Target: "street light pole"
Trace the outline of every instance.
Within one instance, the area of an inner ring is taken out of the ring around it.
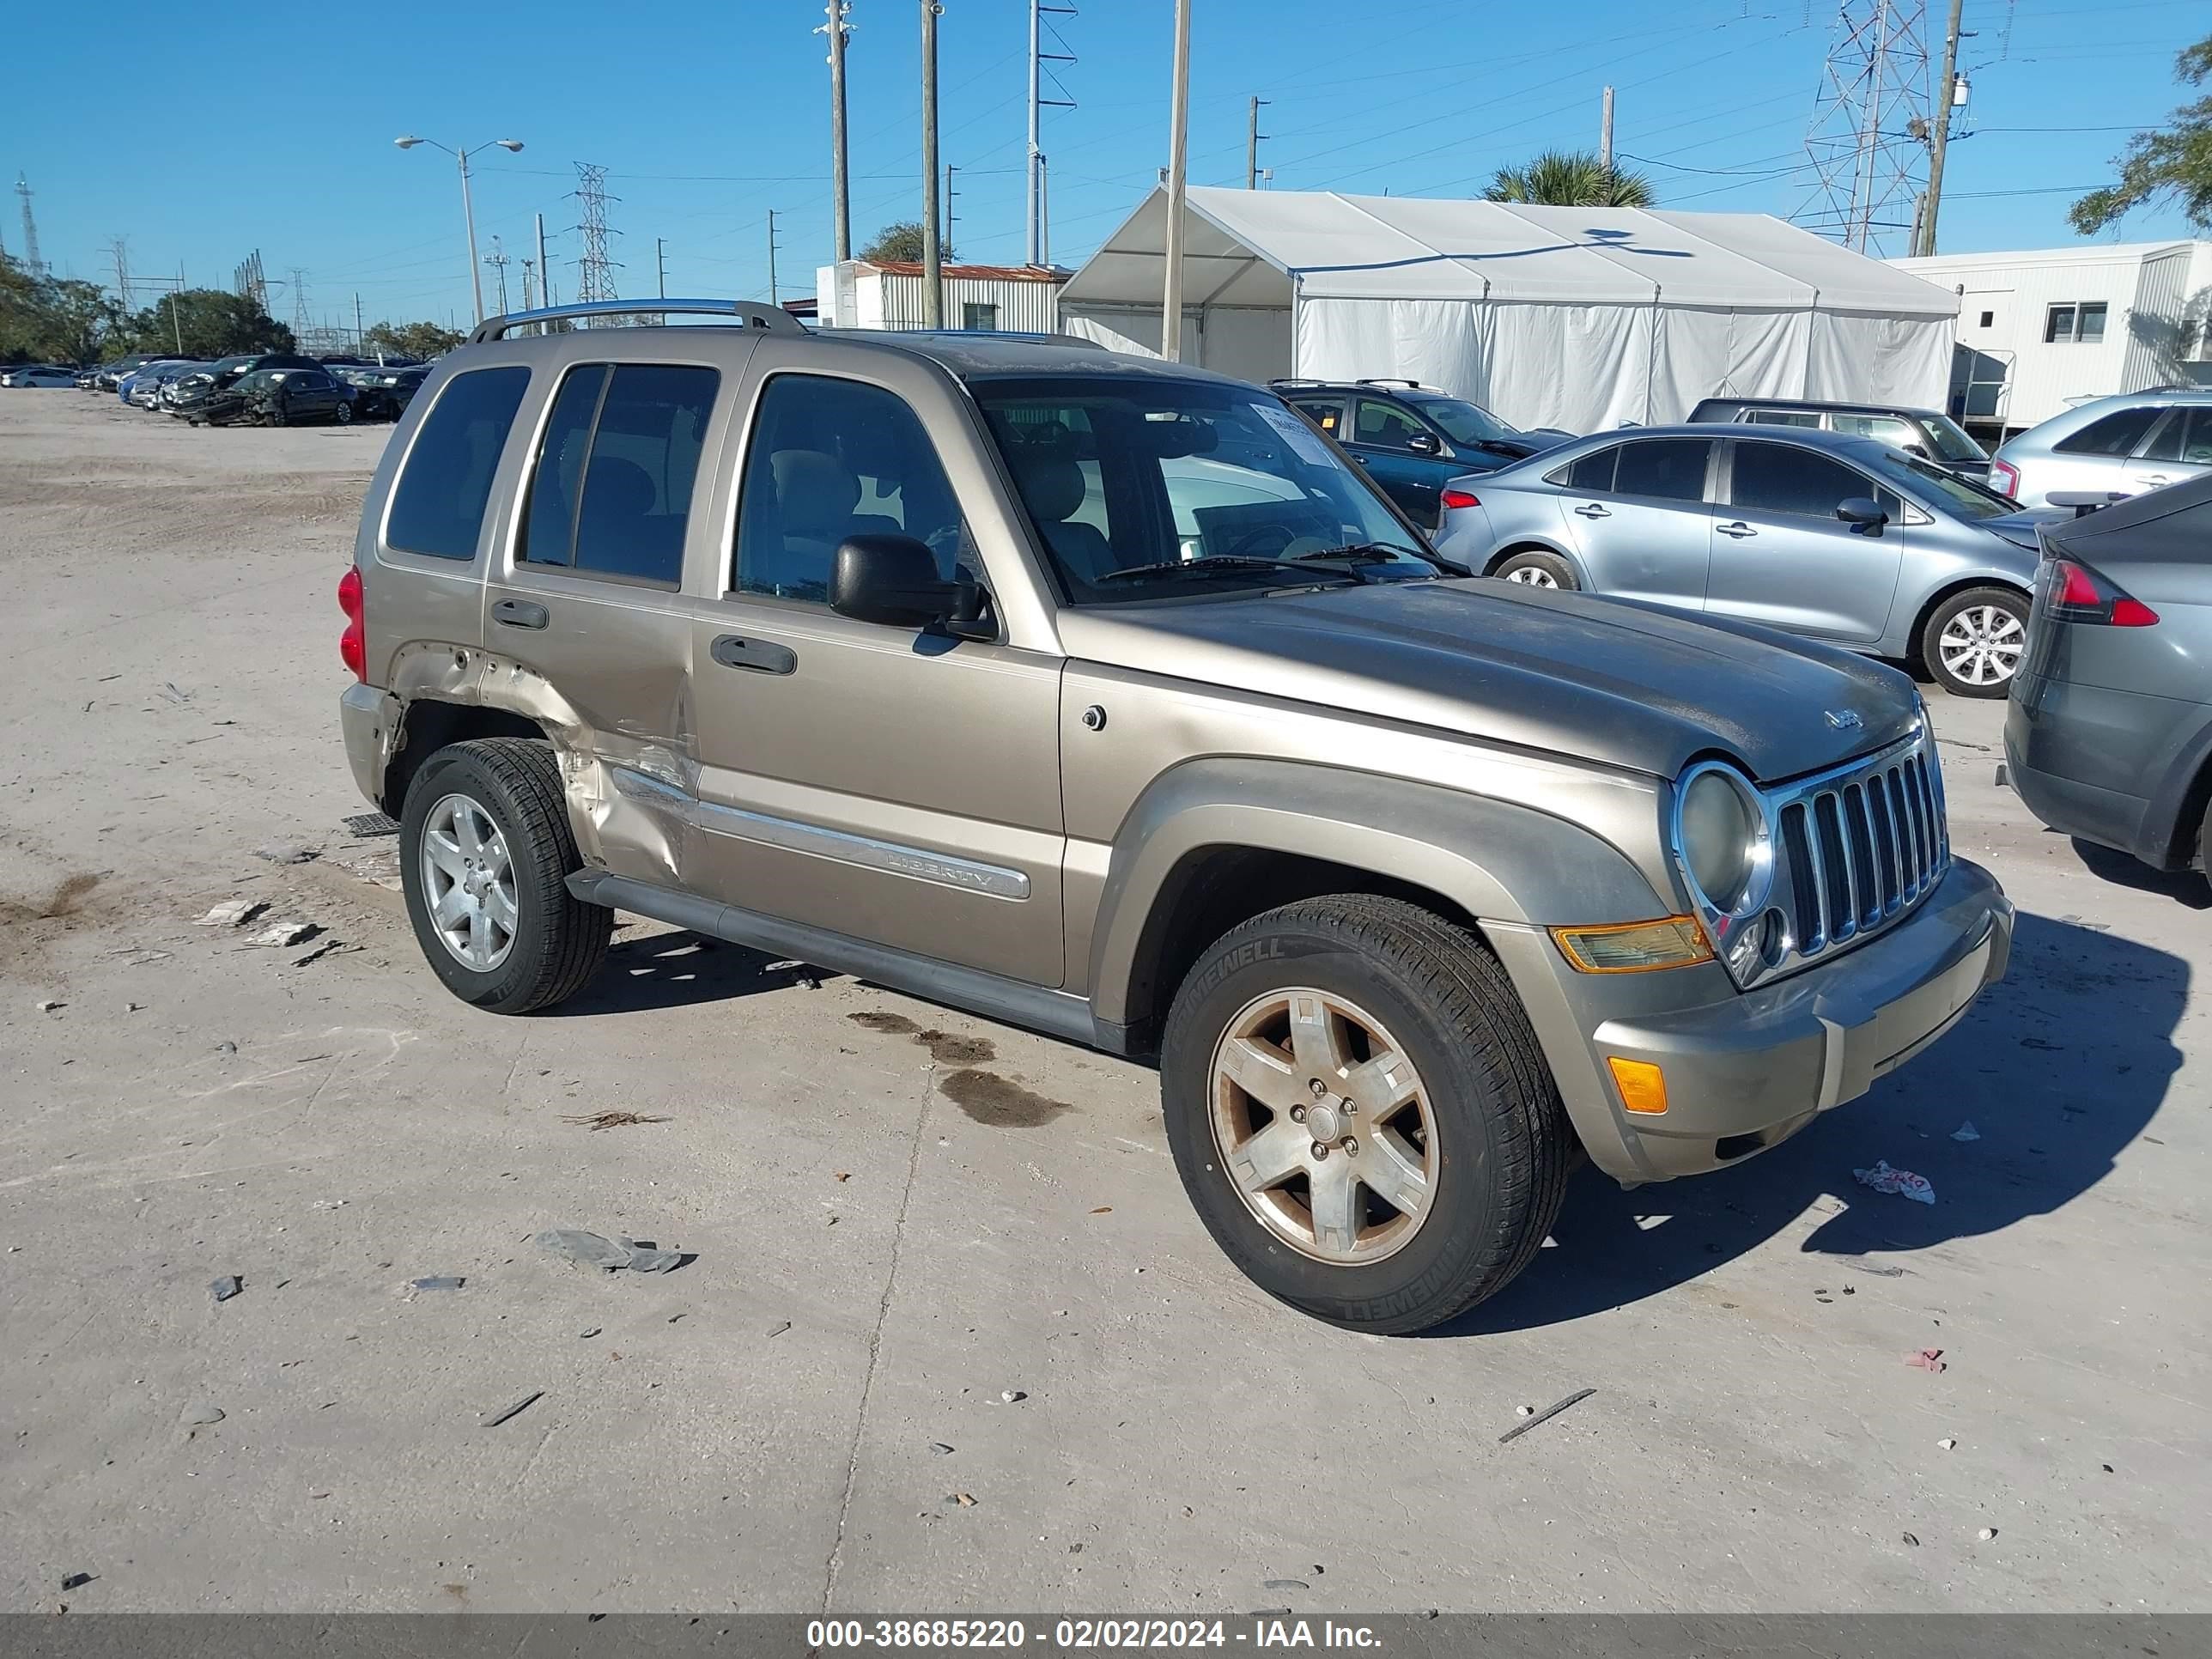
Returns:
[[[480,323],[485,319],[485,313],[473,218],[467,151],[457,151],[466,231],[476,320]]]
[[[469,157],[486,148],[496,147],[518,153],[525,147],[520,140],[501,139],[471,149],[453,149],[411,134],[401,136],[394,141],[396,146],[405,150],[426,143],[456,156],[460,179],[473,299],[477,322],[482,323],[485,317],[480,269],[478,265],[471,191]]]
[[[1190,0],[1176,0],[1170,150],[1167,184],[1167,211],[1161,354],[1169,362],[1180,361],[1182,281],[1182,261],[1186,167]]]

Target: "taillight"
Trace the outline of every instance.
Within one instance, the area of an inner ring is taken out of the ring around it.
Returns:
[[[361,680],[366,682],[365,605],[363,586],[357,567],[349,567],[342,577],[337,588],[337,601],[348,621],[340,640],[340,653],[343,663]]]
[[[2016,468],[2001,461],[1992,461],[1989,477],[1990,486],[2002,495],[2016,499],[2019,487],[2019,475]]]
[[[1462,489],[1448,488],[1441,491],[1441,504],[1446,510],[1479,507],[1480,503],[1479,497],[1474,494]]]
[[[2046,616],[2055,622],[2142,628],[2157,624],[2160,619],[2152,609],[2089,568],[2072,560],[2057,559],[2046,588]]]

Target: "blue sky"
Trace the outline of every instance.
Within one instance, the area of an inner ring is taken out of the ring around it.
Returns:
[[[654,292],[655,238],[665,239],[668,293],[766,295],[768,209],[778,210],[782,290],[806,292],[830,250],[827,76],[818,0],[663,0],[648,11],[561,0],[507,7],[393,3],[353,7],[107,0],[93,29],[73,8],[24,5],[9,25],[18,77],[0,123],[0,179],[29,176],[48,262],[75,275],[107,279],[110,238],[126,234],[132,273],[228,287],[238,260],[258,246],[272,280],[304,269],[311,319],[350,322],[356,293],[368,319],[466,316],[470,302],[456,177],[448,156],[391,145],[402,131],[469,146],[514,136],[528,148],[481,155],[474,178],[481,251],[503,236],[514,304],[533,212],[544,212],[561,293],[575,290],[574,161],[607,166],[620,293]],[[1262,159],[1279,188],[1436,195],[1476,194],[1492,170],[1549,146],[1595,146],[1601,85],[1618,86],[1617,148],[1654,179],[1668,205],[1790,215],[1808,195],[1802,148],[1834,11],[1833,0],[1591,0],[1575,5],[1433,3],[1409,35],[1404,10],[1350,0],[1194,0],[1192,181],[1242,184],[1247,98],[1264,96]],[[2183,101],[2171,60],[2209,21],[2204,0],[1966,0],[1972,137],[1954,143],[1942,230],[1946,252],[2068,242],[2063,209],[2078,189],[2104,182],[2127,135]],[[1078,0],[1080,15],[1053,20],[1075,64],[1054,66],[1075,108],[1046,112],[1056,259],[1078,264],[1138,201],[1166,156],[1170,0]],[[1026,0],[943,0],[940,63],[942,158],[957,166],[955,238],[963,258],[1019,262]],[[849,99],[854,237],[919,210],[915,0],[853,0]],[[2178,213],[2139,213],[2119,233],[2129,240],[2187,234]],[[22,252],[13,201],[0,222],[8,251]],[[290,319],[291,290],[276,289],[270,309]]]

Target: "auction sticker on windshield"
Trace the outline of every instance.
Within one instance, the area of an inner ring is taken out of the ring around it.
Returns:
[[[1332,467],[1335,463],[1324,441],[1294,415],[1283,408],[1255,402],[1252,406],[1263,420],[1290,444],[1294,453],[1302,459],[1312,465]]]

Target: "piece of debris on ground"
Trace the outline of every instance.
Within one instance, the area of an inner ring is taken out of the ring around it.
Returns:
[[[457,1290],[463,1287],[466,1282],[464,1275],[420,1277],[411,1282],[411,1288],[419,1291],[441,1291]]]
[[[496,1427],[517,1416],[542,1397],[544,1391],[537,1389],[507,1407],[484,1415],[480,1420],[480,1426],[486,1428]]]
[[[276,842],[255,848],[254,855],[267,861],[284,865],[301,864],[312,861],[320,854],[318,848],[298,842]]]
[[[1570,1395],[1542,1411],[1529,1417],[1526,1420],[1499,1437],[1499,1443],[1509,1442],[1594,1395],[1597,1391],[1593,1388],[1586,1388]]]
[[[304,943],[320,931],[316,924],[301,921],[285,920],[274,922],[245,942],[246,948],[281,948]]]
[[[626,1110],[609,1110],[588,1115],[564,1115],[562,1121],[570,1124],[584,1126],[594,1131],[625,1127],[664,1123],[673,1120],[668,1116],[643,1115]]]
[[[213,1298],[217,1304],[236,1297],[243,1291],[243,1279],[238,1275],[226,1275],[215,1279],[210,1286]]]
[[[216,904],[194,923],[196,927],[240,927],[253,919],[268,908],[265,901],[240,898]]]
[[[628,1270],[637,1273],[666,1273],[679,1265],[684,1260],[681,1252],[661,1249],[648,1242],[627,1239],[611,1240],[600,1235],[574,1229],[549,1229],[534,1236],[532,1243],[568,1261],[572,1266],[609,1273]]]
[[[1942,1349],[1927,1348],[1906,1353],[1903,1358],[1905,1364],[1935,1373],[1942,1373],[1948,1369]]]
[[[1878,1160],[1871,1168],[1853,1170],[1854,1177],[1861,1184],[1881,1193],[1895,1194],[1916,1202],[1933,1206],[1936,1200],[1934,1189],[1926,1178],[1911,1171],[1893,1168],[1884,1160]]]

